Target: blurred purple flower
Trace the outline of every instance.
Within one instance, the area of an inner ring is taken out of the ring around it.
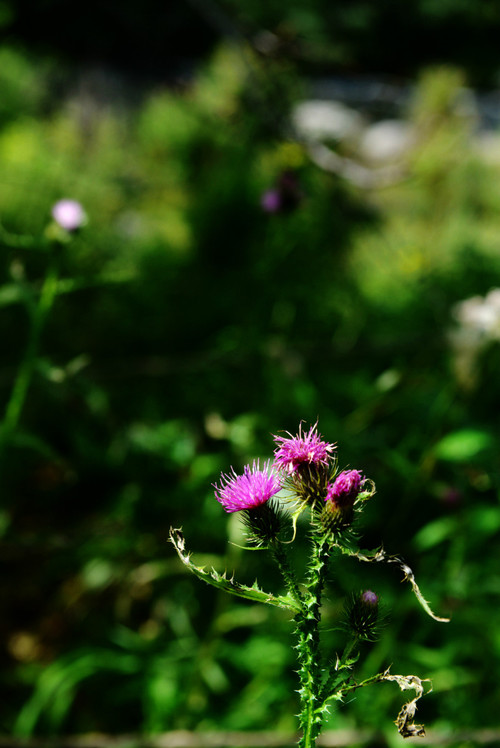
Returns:
[[[233,468],[231,474],[221,476],[220,486],[214,485],[216,498],[228,513],[254,508],[266,503],[271,498],[281,490],[281,482],[278,475],[269,471],[269,461],[267,461],[261,470],[258,461],[254,462],[251,468],[249,464],[244,467],[243,475],[237,475]]]
[[[74,231],[81,227],[86,221],[87,217],[80,203],[71,199],[62,199],[54,204],[51,212],[54,219],[63,229],[70,232]]]
[[[264,211],[268,213],[276,213],[280,211],[281,205],[281,195],[277,189],[272,189],[267,191],[262,195],[261,200],[261,206]]]
[[[280,174],[274,187],[264,192],[261,198],[261,206],[264,211],[269,213],[288,212],[296,209],[302,200],[303,196],[297,176],[293,171],[287,170]]]

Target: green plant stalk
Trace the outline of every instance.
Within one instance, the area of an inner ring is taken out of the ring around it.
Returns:
[[[304,613],[299,613],[295,618],[297,624],[298,642],[297,649],[300,666],[299,675],[301,686],[299,693],[301,701],[301,712],[299,717],[302,734],[299,743],[299,748],[314,748],[318,736],[321,730],[325,705],[321,703],[320,696],[322,683],[320,662],[319,641],[319,630],[321,599],[327,571],[331,548],[330,544],[326,537],[313,535],[311,561],[308,569],[307,582],[307,595],[305,599]]]
[[[282,575],[286,588],[289,594],[297,604],[301,611],[305,613],[305,603],[304,596],[300,590],[298,584],[295,574],[289,562],[288,555],[285,548],[281,542],[275,541],[269,547],[278,566]]]
[[[57,293],[58,279],[58,265],[56,257],[52,257],[42,286],[37,304],[29,310],[31,314],[31,325],[24,355],[6,408],[3,426],[4,437],[15,430],[19,422],[32,378],[36,363],[41,333],[46,319],[50,311]]]

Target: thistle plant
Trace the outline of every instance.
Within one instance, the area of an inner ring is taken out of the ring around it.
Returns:
[[[9,289],[14,300],[24,304],[29,318],[29,334],[23,357],[6,406],[3,420],[0,420],[0,457],[5,443],[12,437],[19,425],[29,390],[39,359],[39,347],[43,330],[57,297],[58,292],[61,255],[61,250],[87,221],[86,213],[80,203],[71,199],[63,199],[53,204],[51,212],[52,220],[46,227],[43,237],[19,236],[10,234],[0,225],[0,240],[6,248],[45,251],[48,257],[47,268],[39,290],[27,283],[24,274],[24,269],[21,263],[14,265],[15,271],[13,275],[15,282]]]
[[[429,682],[416,676],[392,674],[389,668],[361,681],[356,680],[354,666],[359,660],[362,642],[375,641],[383,621],[378,594],[369,589],[354,591],[345,601],[343,618],[340,623],[345,632],[345,645],[342,653],[333,658],[331,652],[323,653],[320,633],[322,600],[330,566],[340,554],[347,554],[361,562],[394,564],[399,567],[426,613],[437,621],[444,622],[448,620],[435,615],[422,595],[409,566],[399,557],[386,554],[382,548],[371,551],[360,550],[357,524],[364,505],[375,495],[375,484],[358,469],[340,469],[336,445],[323,440],[315,424],[305,433],[300,425],[297,435],[275,436],[274,458],[261,465],[258,461],[246,466],[240,476],[234,470],[222,475],[219,484],[214,485],[215,497],[228,513],[238,512],[244,524],[249,548],[268,550],[280,570],[286,592],[280,595],[263,591],[256,583],[250,587],[239,583],[233,578],[195,565],[186,549],[182,530],[171,528],[170,537],[182,562],[202,580],[234,595],[287,609],[293,616],[298,664],[300,707],[299,719],[301,734],[298,748],[312,748],[321,730],[323,721],[332,702],[340,702],[357,689],[382,681],[395,681],[402,690],[414,690],[414,698],[404,704],[395,721],[399,732],[404,737],[425,736],[424,726],[415,723],[416,704]],[[305,578],[299,581],[289,557],[296,537],[298,517],[307,517],[310,551]]]

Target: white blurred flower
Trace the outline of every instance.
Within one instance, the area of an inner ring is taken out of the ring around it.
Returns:
[[[458,324],[449,334],[448,338],[454,353],[455,372],[460,382],[466,386],[473,385],[476,375],[476,365],[479,354],[491,343],[500,340],[500,288],[490,290],[485,296],[475,296],[458,303],[453,307],[452,314]]]
[[[62,199],[54,204],[51,212],[54,219],[63,229],[70,232],[76,230],[86,223],[87,219],[86,213],[79,202],[71,199]]]
[[[363,129],[363,118],[359,113],[337,101],[313,100],[307,100],[297,104],[294,109],[292,115],[293,124],[299,135],[309,141],[322,141],[326,140],[349,141],[358,139]]]
[[[453,312],[455,318],[461,326],[467,328],[481,337],[493,340],[500,340],[500,289],[492,289],[485,297],[477,296],[467,299],[459,303],[454,307]]]

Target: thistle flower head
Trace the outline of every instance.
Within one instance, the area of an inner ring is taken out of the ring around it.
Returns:
[[[361,599],[362,603],[366,606],[370,606],[375,607],[378,605],[378,597],[375,592],[369,590],[365,590],[361,595]]]
[[[216,499],[221,503],[226,512],[230,513],[254,508],[264,504],[281,490],[281,482],[279,476],[270,470],[268,460],[264,465],[262,470],[259,465],[259,461],[254,461],[252,466],[246,464],[242,475],[237,475],[234,470],[228,475],[222,474],[219,486],[214,485]]]
[[[331,501],[337,506],[343,507],[348,506],[352,506],[358,495],[364,479],[360,471],[356,470],[347,470],[339,473],[336,478],[333,484],[329,485],[325,501]]]
[[[54,219],[59,226],[69,232],[76,230],[86,223],[87,217],[84,210],[79,202],[71,199],[62,199],[55,203],[51,212]]]
[[[324,441],[317,432],[317,423],[303,434],[300,425],[298,435],[293,436],[288,432],[288,437],[274,436],[274,440],[277,445],[274,455],[274,466],[288,474],[296,472],[305,466],[328,466],[332,454],[335,449],[335,445]]]

